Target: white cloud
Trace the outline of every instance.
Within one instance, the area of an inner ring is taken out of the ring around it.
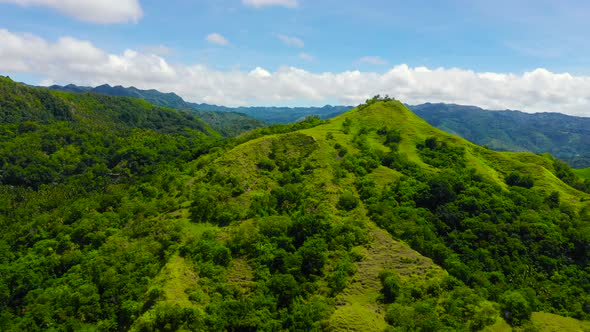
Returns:
[[[256,67],[254,70],[250,71],[248,75],[251,77],[258,79],[264,79],[272,77],[272,75],[266,70],[260,67]]]
[[[315,59],[315,57],[307,53],[301,53],[297,56],[301,59],[305,61],[314,61]]]
[[[260,8],[258,7],[275,6],[281,6],[289,8],[296,8],[298,5],[298,0],[242,0],[243,4],[248,6],[255,7]]]
[[[39,86],[48,87],[57,84],[56,82],[51,79],[44,79],[38,83]]]
[[[276,34],[277,38],[286,45],[289,46],[293,47],[302,48],[305,46],[304,42],[300,39],[296,37],[289,36],[280,34]]]
[[[370,72],[352,71],[316,73],[293,67],[282,67],[274,71],[259,67],[249,70],[233,69],[224,71],[216,70],[200,64],[171,64],[163,57],[151,53],[126,50],[119,54],[112,54],[98,48],[89,42],[66,36],[52,42],[30,34],[20,34],[0,29],[0,72],[7,74],[32,74],[43,79],[45,84],[56,82],[63,84],[96,85],[107,83],[115,85],[134,86],[145,89],[155,88],[165,92],[173,91],[190,101],[234,105],[279,105],[299,103],[324,104],[335,100],[343,104],[356,104],[375,94],[387,94],[410,104],[426,102],[448,102],[479,106],[491,109],[518,109],[530,112],[560,112],[575,115],[590,116],[590,76],[576,76],[566,73],[554,73],[542,68],[520,74],[484,72],[455,68],[440,68],[410,67],[404,64],[394,66],[385,72]]]
[[[212,33],[206,36],[206,40],[211,43],[214,44],[221,46],[225,46],[229,44],[229,42],[225,37],[218,33]]]
[[[23,6],[41,6],[53,8],[63,13],[79,20],[96,23],[106,24],[113,23],[138,22],[143,15],[142,9],[138,0],[44,0],[0,0],[0,3],[11,3]]]
[[[388,62],[382,58],[378,56],[366,56],[359,59],[358,62],[363,63],[365,63],[375,65],[386,65]]]

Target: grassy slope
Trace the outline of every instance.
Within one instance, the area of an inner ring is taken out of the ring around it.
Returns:
[[[237,176],[246,192],[232,203],[244,209],[248,207],[252,196],[259,192],[268,192],[279,185],[269,175],[258,169],[257,163],[268,156],[274,143],[282,144],[297,134],[307,140],[306,146],[314,148],[305,159],[317,166],[307,184],[321,192],[326,201],[332,208],[336,223],[348,217],[356,218],[365,222],[372,236],[372,243],[358,250],[364,253],[364,259],[357,264],[358,271],[350,284],[337,298],[336,309],[328,323],[333,330],[360,331],[382,331],[386,326],[384,318],[384,307],[377,302],[380,288],[378,273],[385,268],[396,270],[405,282],[414,282],[418,279],[442,278],[446,272],[402,242],[396,241],[386,232],[380,229],[369,220],[364,209],[360,209],[354,216],[346,216],[335,208],[339,193],[346,188],[352,188],[355,180],[353,174],[338,182],[333,182],[334,170],[340,161],[333,144],[339,143],[353,153],[356,149],[351,142],[352,137],[361,127],[380,128],[384,126],[400,129],[403,139],[400,145],[400,152],[405,153],[410,160],[433,172],[438,171],[423,163],[417,152],[416,145],[432,135],[451,145],[459,145],[465,148],[468,165],[490,180],[504,186],[503,177],[515,169],[534,175],[536,189],[544,191],[560,191],[562,198],[575,205],[586,204],[583,200],[590,200],[590,195],[583,194],[566,185],[553,175],[552,162],[547,157],[528,153],[508,153],[491,151],[475,145],[463,139],[443,132],[431,126],[408,110],[399,102],[385,104],[379,103],[361,110],[355,109],[333,119],[329,123],[295,133],[265,136],[240,145],[213,160],[205,161],[213,163],[220,174]],[[175,256],[162,271],[162,275],[155,281],[163,285],[166,300],[179,304],[186,303],[185,295],[180,294],[194,282],[184,271],[184,263]],[[237,258],[228,271],[228,280],[247,289],[252,273],[244,258]],[[370,176],[380,185],[395,181],[401,176],[396,171],[380,166]],[[371,132],[369,140],[373,147],[384,150],[389,149],[380,143],[376,133]],[[184,227],[188,238],[198,238],[199,229],[192,229],[188,224]],[[345,134],[341,126],[347,117],[352,120],[350,134]],[[490,331],[504,331],[507,325],[500,320]],[[548,314],[535,314],[535,321],[540,321]],[[291,146],[289,152],[295,154],[300,153],[299,148]],[[327,133],[332,133],[333,139],[327,139]],[[198,178],[206,175],[196,172]],[[552,316],[554,322],[561,318]],[[545,331],[552,331],[548,326]]]
[[[536,330],[542,332],[583,332],[590,331],[590,322],[582,321],[572,318],[559,316],[554,314],[539,312],[534,312],[531,317],[531,321]],[[495,324],[484,329],[483,332],[513,332],[511,331],[520,332],[524,329],[513,328],[502,319],[498,319]]]
[[[573,169],[576,174],[580,177],[584,179],[590,179],[590,168],[585,168],[583,169]]]

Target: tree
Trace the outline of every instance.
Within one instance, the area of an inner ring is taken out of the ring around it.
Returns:
[[[523,187],[528,189],[532,187],[533,187],[534,183],[533,179],[530,175],[526,175],[516,171],[512,171],[505,179],[505,182],[510,186],[516,186]]]
[[[401,287],[399,278],[396,273],[390,270],[384,270],[380,272],[379,277],[381,281],[382,287],[381,292],[383,296],[383,303],[391,303],[395,302],[396,298],[399,296]]]
[[[501,306],[502,314],[506,321],[510,324],[514,326],[520,326],[526,321],[530,319],[532,312],[531,307],[529,303],[521,293],[517,291],[507,291],[501,296],[499,301]]]
[[[328,259],[327,251],[328,247],[324,239],[318,238],[313,238],[308,240],[301,246],[297,252],[301,259],[301,271],[306,275],[323,275],[323,268]]]
[[[559,207],[560,201],[560,196],[559,192],[555,191],[553,191],[546,199],[546,203],[552,208],[554,208]]]
[[[353,192],[349,190],[345,190],[341,195],[338,202],[338,208],[342,209],[343,210],[349,211],[357,207],[359,202],[359,199],[355,196]]]

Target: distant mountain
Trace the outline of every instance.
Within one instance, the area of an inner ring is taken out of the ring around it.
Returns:
[[[590,118],[570,116],[558,113],[541,113],[531,114],[518,111],[491,111],[482,109],[478,107],[439,103],[435,104],[427,103],[421,105],[409,106],[409,108],[432,125],[441,129],[458,135],[480,145],[485,145],[492,149],[510,151],[529,151],[537,153],[549,152],[554,156],[569,163],[571,166],[580,168],[590,166]]]
[[[156,105],[174,108],[182,110],[190,110],[216,112],[235,113],[241,113],[248,116],[271,124],[282,123],[290,123],[302,120],[306,117],[312,115],[316,115],[323,119],[331,118],[353,108],[353,106],[334,106],[328,105],[321,107],[297,107],[293,108],[287,107],[228,107],[202,103],[195,103],[187,102],[175,93],[165,93],[155,90],[143,90],[133,87],[111,86],[107,84],[96,87],[86,87],[71,84],[64,86],[55,85],[48,87],[53,90],[78,93],[91,92],[115,96],[122,96],[133,97],[145,100]],[[246,118],[238,118],[235,114],[230,117],[244,123]],[[258,127],[263,126],[259,122]]]
[[[312,115],[316,115],[323,119],[331,118],[341,114],[353,108],[353,106],[336,106],[328,105],[321,107],[242,107],[233,108],[207,104],[201,104],[189,103],[193,109],[212,111],[227,112],[239,112],[266,122],[275,124],[278,123],[290,123],[302,120],[306,117]]]
[[[179,109],[183,109],[188,108],[184,100],[179,96],[174,93],[164,93],[154,89],[148,90],[141,90],[134,87],[111,86],[107,84],[101,85],[94,88],[90,87],[83,87],[71,84],[64,86],[55,85],[48,87],[51,89],[60,91],[77,93],[92,92],[106,95],[132,97],[142,99],[155,105]]]
[[[143,90],[133,87],[111,86],[107,84],[101,85],[97,87],[87,87],[70,84],[65,86],[54,85],[49,87],[49,89],[59,91],[75,93],[95,93],[112,96],[118,96],[131,97],[141,99],[155,105],[172,108],[191,113],[202,120],[224,136],[236,136],[242,133],[257,128],[264,127],[268,124],[262,121],[246,115],[229,110],[221,112],[213,110],[195,108],[191,104],[184,101],[181,97],[174,93],[164,93],[154,89],[148,90]]]

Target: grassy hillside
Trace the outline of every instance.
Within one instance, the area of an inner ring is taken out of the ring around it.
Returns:
[[[386,330],[465,331],[533,328],[539,321],[548,326],[586,324],[560,316],[590,319],[588,255],[590,244],[590,197],[583,182],[564,164],[547,155],[493,152],[430,126],[397,101],[374,99],[331,120],[311,117],[300,123],[258,129],[223,143],[205,128],[185,128],[178,134],[177,113],[131,99],[50,93],[66,106],[72,120],[62,120],[43,103],[30,114],[37,120],[2,124],[2,179],[9,182],[5,169],[21,167],[23,182],[0,184],[0,329],[8,331],[34,330],[145,331],[267,331],[288,330],[381,331]],[[27,153],[11,159],[16,146],[27,146]],[[65,132],[59,123],[69,123],[79,131]],[[41,177],[48,172],[55,175],[49,179]]]
[[[574,169],[573,171],[580,177],[586,179],[590,179],[590,168],[586,168],[584,169]]]
[[[207,220],[239,234],[235,237],[220,236],[232,250],[232,257],[248,264],[253,271],[270,269],[270,275],[254,275],[246,281],[254,289],[233,298],[247,307],[246,314],[223,326],[242,326],[254,311],[256,317],[269,308],[254,300],[262,294],[255,292],[279,275],[291,274],[299,284],[316,283],[318,288],[297,294],[308,299],[307,305],[326,307],[305,326],[338,330],[381,330],[390,325],[412,329],[427,328],[476,329],[495,322],[513,301],[520,301],[529,310],[543,310],[584,317],[583,299],[561,302],[558,309],[553,305],[563,296],[570,299],[581,284],[575,279],[557,282],[549,277],[564,268],[581,270],[569,260],[579,261],[579,253],[571,252],[562,257],[562,248],[549,253],[534,243],[545,236],[562,238],[549,246],[560,248],[579,234],[590,196],[565,183],[571,170],[551,157],[525,153],[501,153],[482,148],[432,127],[395,101],[373,102],[311,128],[290,132],[281,129],[253,139],[198,165],[212,165],[206,170],[198,171],[199,195],[209,199],[193,202],[193,220],[200,222]],[[318,234],[329,243],[325,251],[329,258],[320,274],[298,276],[301,267],[290,263],[308,241],[312,242]],[[282,235],[294,236],[307,214],[332,226],[312,226],[301,244],[282,237],[296,247],[283,251],[285,244],[278,240]],[[338,226],[369,235],[364,239],[355,235],[352,247],[344,247],[331,235]],[[343,280],[337,278],[339,261],[352,254],[355,267]],[[478,307],[469,317],[454,316],[453,306],[459,305],[455,300]],[[506,180],[515,172],[532,180],[530,189]],[[265,227],[272,220],[281,222],[283,230],[271,235]],[[285,308],[287,316],[298,316],[301,303],[293,302]],[[532,324],[526,315],[520,317],[506,316],[513,325]],[[383,288],[391,282],[400,286],[394,297]],[[558,293],[535,293],[536,287],[547,287]],[[253,250],[260,241],[269,245],[268,251]],[[291,324],[271,315],[285,328],[294,328]],[[504,255],[505,251],[519,254],[517,260]],[[547,255],[550,265],[538,260],[539,255]],[[211,207],[208,213],[201,212],[205,205]],[[222,305],[212,300],[206,306]],[[267,219],[278,214],[284,219]],[[533,239],[528,232],[540,232]],[[490,246],[489,238],[494,238],[495,246]],[[530,252],[523,251],[524,246],[534,249]],[[523,269],[532,268],[524,277]]]

